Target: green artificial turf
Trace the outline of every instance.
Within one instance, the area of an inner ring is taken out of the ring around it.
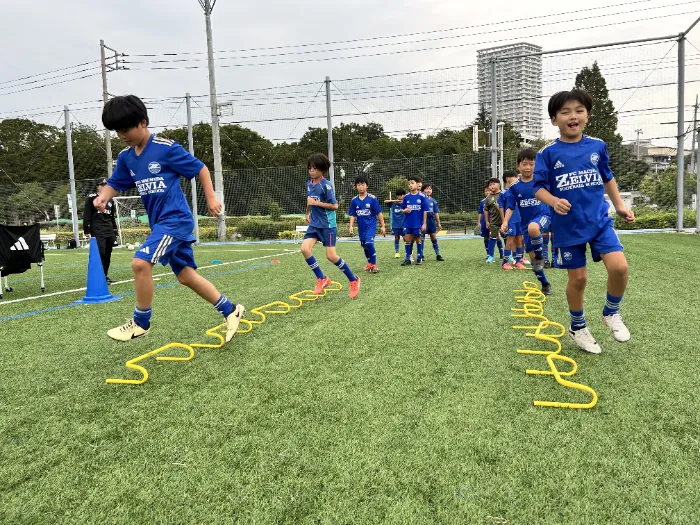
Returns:
[[[559,386],[553,378],[526,376],[525,368],[546,368],[544,357],[517,355],[515,348],[532,346],[532,340],[512,328],[513,289],[534,277],[530,271],[503,272],[498,265],[485,265],[482,240],[441,240],[445,262],[436,262],[430,245],[424,266],[399,267],[390,242],[377,243],[380,273],[369,275],[358,243],[339,243],[338,252],[364,280],[359,298],[351,302],[345,277],[316,250],[322,268],[344,287],[285,315],[275,315],[220,350],[199,350],[190,362],[142,361],[151,377],[141,386],[106,385],[106,377],[140,377],[124,367],[125,361],[171,342],[210,342],[203,332],[221,322],[218,312],[168,275],[159,278],[153,306],[153,326],[149,336],[124,345],[110,340],[105,333],[132,314],[134,295],[112,303],[64,308],[7,320],[11,316],[68,305],[84,292],[0,305],[0,523],[485,523],[697,523],[700,495],[698,304],[700,236],[649,234],[622,236],[630,266],[630,280],[622,311],[633,337],[628,344],[616,343],[601,322],[606,274],[602,264],[591,265],[586,299],[588,324],[604,350],[601,356],[583,354],[565,337],[563,354],[575,358],[579,368],[573,379],[596,389],[600,402],[591,411],[533,407],[533,399],[588,402],[588,395]],[[314,276],[293,244],[204,246],[195,249],[199,266],[254,259],[200,270],[226,295],[250,309],[314,286]],[[47,253],[47,293],[84,286],[87,257],[83,252],[60,251]],[[568,323],[564,271],[548,270],[555,294],[545,302],[545,314],[553,321]],[[10,278],[15,291],[5,296],[5,301],[38,294],[37,269]],[[111,277],[129,278],[129,253],[116,251]],[[110,288],[115,295],[133,290],[129,283]]]

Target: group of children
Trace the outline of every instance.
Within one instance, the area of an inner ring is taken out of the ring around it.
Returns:
[[[517,159],[518,172],[506,172],[506,191],[501,193],[499,179],[490,179],[485,189],[487,194],[480,208],[480,220],[489,262],[495,262],[494,251],[498,245],[503,269],[510,270],[512,252],[515,268],[524,269],[524,251],[529,254],[530,264],[546,295],[553,293],[546,275],[546,235],[552,230],[557,233],[552,239],[554,265],[568,271],[566,293],[571,319],[569,335],[580,348],[594,354],[602,351],[588,329],[582,302],[587,281],[586,250],[589,245],[595,262],[603,260],[608,273],[606,304],[603,311],[603,321],[618,342],[630,340],[630,334],[619,313],[628,277],[628,266],[604,197],[606,192],[617,214],[632,223],[635,214],[624,207],[611,170],[605,142],[582,134],[591,113],[593,101],[587,92],[577,89],[557,93],[549,100],[548,109],[552,124],[559,128],[560,137],[537,153],[531,149],[520,150]],[[170,264],[178,280],[213,305],[224,316],[227,342],[234,336],[246,308],[227,299],[208,281],[197,273],[192,248],[193,219],[178,178],[199,176],[211,215],[218,215],[223,208],[216,198],[207,167],[173,141],[153,136],[148,129],[148,114],[142,101],[133,95],[111,99],[104,107],[102,119],[106,129],[115,130],[128,147],[119,154],[114,172],[93,202],[99,212],[116,193],[136,186],[148,213],[152,233],[132,258],[136,297],[134,316],[127,323],[108,332],[111,338],[124,342],[149,333],[154,286],[151,272],[156,263]],[[317,280],[314,294],[320,294],[330,283],[311,252],[318,241],[324,245],[326,257],[349,279],[351,299],[359,294],[361,281],[336,252],[338,204],[331,183],[324,178],[331,164],[326,156],[319,153],[308,158],[307,213],[308,228],[300,249]],[[429,234],[438,261],[442,261],[436,235],[441,228],[439,210],[430,185],[413,176],[408,181],[409,194],[400,190],[391,203],[391,227],[395,240],[395,257],[399,258],[399,242],[402,235],[405,243],[404,266],[412,264],[413,243],[417,245],[417,265],[424,261],[423,239]],[[378,198],[368,193],[368,178],[359,175],[355,181],[358,195],[351,200],[349,233],[353,234],[356,220],[361,244],[368,262],[365,271],[378,272],[374,242],[378,220],[382,236],[387,233]],[[507,237],[503,247],[500,235]]]

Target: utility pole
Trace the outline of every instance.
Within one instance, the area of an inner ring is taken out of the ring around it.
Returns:
[[[105,105],[109,99],[109,95],[107,85],[107,71],[111,72],[127,68],[119,65],[119,58],[120,54],[115,50],[105,45],[104,40],[100,40],[101,67],[102,73],[103,97],[103,105]],[[113,168],[112,163],[111,140],[111,134],[109,130],[105,129],[105,136],[106,164],[107,168],[106,177],[111,175]],[[105,49],[114,52],[114,64],[107,64]]]
[[[635,131],[637,135],[636,144],[636,156],[637,160],[640,160],[640,145],[639,136],[644,132],[640,129],[636,129]]]
[[[334,176],[334,154],[333,135],[332,120],[331,97],[331,93],[330,88],[331,80],[329,76],[326,76],[325,80],[326,96],[327,126],[328,157],[330,162],[329,175],[329,179],[335,191]]]
[[[226,235],[224,190],[220,140],[219,117],[217,102],[213,48],[213,43],[211,21],[211,14],[217,0],[197,0],[204,11],[205,16],[208,58],[209,83],[210,87],[210,100],[212,125],[212,133],[214,164],[214,181],[216,197],[222,206],[221,212],[217,218],[217,240],[221,242],[225,241]]]
[[[695,170],[696,158],[694,154],[696,142],[696,132],[698,128],[697,122],[698,106],[698,96],[696,93],[696,101],[694,107],[693,127],[691,147],[691,159],[690,172],[694,174]],[[698,142],[698,146],[700,149],[700,139]]]
[[[497,110],[498,106],[497,97],[497,68],[496,70],[497,61],[496,57],[492,57],[490,65],[491,73],[491,120],[490,124],[491,128],[491,178],[498,178],[498,147],[497,124]]]

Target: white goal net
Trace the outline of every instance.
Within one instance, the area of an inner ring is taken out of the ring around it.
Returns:
[[[119,196],[114,198],[116,219],[117,226],[120,245],[137,244],[143,243],[150,233],[150,229],[146,210],[139,196]]]

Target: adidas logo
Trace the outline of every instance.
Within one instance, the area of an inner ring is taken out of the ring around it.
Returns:
[[[148,246],[147,246],[138,251],[144,252],[143,253],[151,255],[150,254],[150,250]]]
[[[20,237],[16,243],[9,249],[12,251],[28,251],[29,249],[28,245],[23,237]]]
[[[564,165],[559,159],[555,164],[553,168],[554,169],[564,168]]]

